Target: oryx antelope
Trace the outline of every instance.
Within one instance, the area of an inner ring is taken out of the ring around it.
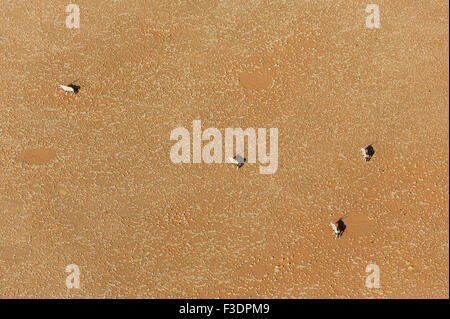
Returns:
[[[335,239],[340,238],[341,238],[342,235],[346,228],[346,226],[341,217],[336,223],[330,222],[330,226],[331,226],[333,231],[335,235]]]
[[[63,85],[60,85],[61,88],[65,91],[66,95],[70,92],[76,95],[81,87],[72,83],[67,86]]]
[[[71,92],[74,93],[74,89],[71,87],[63,85],[60,85],[60,86],[66,93],[67,96],[67,93]]]
[[[230,162],[234,165],[236,165],[238,169],[242,167],[246,161],[246,159],[239,155],[237,155],[232,158],[230,157],[228,158],[229,162]]]
[[[333,232],[334,232],[336,237],[334,238],[338,238],[339,234],[339,232],[337,228],[336,224],[335,224],[332,222],[330,222],[330,226],[332,227]]]
[[[366,148],[362,148],[360,149],[362,153],[363,159],[364,160],[367,162],[370,161],[375,152],[373,147],[372,145],[368,145]]]

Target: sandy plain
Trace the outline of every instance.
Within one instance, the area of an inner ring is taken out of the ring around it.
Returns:
[[[448,1],[377,0],[381,16],[381,29],[367,29],[364,1],[213,1],[98,1],[76,0],[81,12],[80,29],[65,28],[65,1],[0,1],[0,297],[5,298],[237,298],[449,298],[449,86]],[[175,164],[170,161],[170,131],[178,126],[191,129],[192,121],[200,119],[203,127],[279,128],[279,168],[274,175],[260,175],[256,164],[247,164],[238,171],[229,164]],[[65,267],[71,263],[80,266],[80,289],[67,289]],[[380,289],[368,289],[365,285],[368,264],[380,266]],[[335,240],[328,222],[345,215],[346,230],[341,240]],[[66,95],[58,86],[77,80],[82,89],[76,96]],[[362,161],[359,148],[374,142],[375,156],[368,164]]]

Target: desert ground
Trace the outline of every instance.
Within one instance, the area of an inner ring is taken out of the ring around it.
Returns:
[[[449,298],[449,1],[375,0],[371,2],[339,0],[327,1],[288,0],[282,1],[198,0],[112,1],[72,0],[80,9],[80,28],[66,28],[66,1],[0,0],[0,298]],[[273,174],[259,174],[258,164],[246,163],[240,170],[229,163],[173,163],[170,158],[172,129],[185,126],[191,133],[193,120],[201,120],[203,128],[278,128],[278,170]],[[366,4],[375,2],[380,8],[381,28],[366,28]],[[380,288],[366,287],[367,265],[376,264],[380,271]],[[80,288],[66,287],[66,265],[78,265]],[[342,217],[347,227],[341,238],[336,240],[329,223]],[[363,160],[359,149],[372,143],[376,153],[368,163]],[[82,87],[77,94],[66,94],[58,85],[75,82]]]

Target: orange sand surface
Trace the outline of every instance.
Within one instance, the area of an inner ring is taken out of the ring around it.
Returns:
[[[114,298],[449,298],[449,1],[379,0],[381,29],[367,29],[365,1],[279,1],[203,0],[107,1],[75,0],[80,9],[80,29],[69,29],[65,27],[67,1],[0,0],[0,298]],[[180,126],[192,131],[192,120],[202,120],[202,128],[279,128],[279,167],[274,175],[259,174],[258,164],[247,163],[239,170],[229,164],[172,164],[170,132]],[[80,288],[67,289],[65,268],[72,263],[80,268]],[[365,287],[369,263],[380,266],[380,289]],[[341,239],[335,240],[329,223],[343,216],[347,227]],[[58,86],[77,80],[81,88],[77,95],[66,95]],[[359,149],[372,143],[376,152],[371,162],[363,162]]]

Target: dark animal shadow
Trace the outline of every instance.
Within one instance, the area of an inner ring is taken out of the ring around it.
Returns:
[[[232,158],[239,162],[239,164],[237,164],[237,168],[241,168],[246,162],[247,159],[246,158],[242,158],[240,155],[238,159],[238,156],[235,156]],[[243,162],[240,161],[244,160],[243,161]]]
[[[364,150],[365,150],[365,156],[364,158],[366,162],[369,162],[374,154],[375,154],[375,151],[372,145],[368,145]]]
[[[337,222],[337,229],[339,232],[338,237],[341,237],[345,230],[347,226],[345,224],[342,219],[339,219]]]
[[[75,94],[77,94],[79,91],[81,87],[77,85],[70,83],[72,84],[70,84],[67,86],[73,88]]]
[[[369,157],[372,157],[375,153],[374,149],[372,145],[370,145],[366,147],[366,152]]]

